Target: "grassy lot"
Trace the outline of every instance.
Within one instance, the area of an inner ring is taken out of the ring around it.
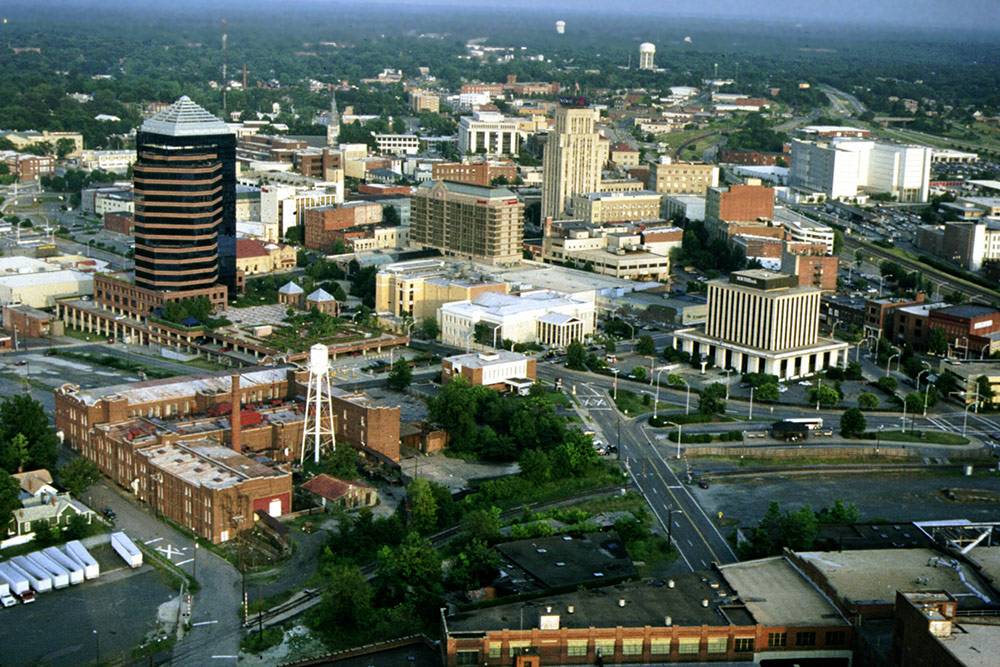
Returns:
[[[652,412],[653,408],[652,397],[647,394],[641,394],[625,389],[619,389],[615,403],[618,409],[622,412],[633,416],[647,412]],[[668,410],[676,406],[668,403],[660,402],[658,405],[658,410]]]
[[[173,377],[177,374],[163,368],[151,366],[110,354],[97,354],[68,350],[57,348],[51,348],[48,353],[52,356],[56,356],[85,362],[128,372],[143,372],[148,377],[154,379]]]
[[[969,439],[958,434],[940,431],[884,431],[880,433],[872,432],[866,433],[866,438],[871,439],[878,437],[881,441],[949,445],[964,445],[970,443]]]

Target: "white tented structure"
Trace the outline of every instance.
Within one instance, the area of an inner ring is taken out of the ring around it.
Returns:
[[[335,431],[332,401],[332,389],[329,372],[329,350],[324,344],[316,344],[310,347],[308,384],[300,462],[304,462],[306,450],[311,440],[313,449],[314,462],[319,463],[321,450],[327,448],[332,451],[335,449]]]

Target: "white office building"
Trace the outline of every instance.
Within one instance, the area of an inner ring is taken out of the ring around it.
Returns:
[[[862,194],[888,193],[901,202],[924,202],[928,199],[932,148],[921,146],[892,144],[848,138],[836,138],[829,141],[815,141],[793,140],[792,145],[792,164],[789,180],[791,186],[824,193],[830,199],[853,199]]]
[[[476,346],[474,338],[477,324],[483,324],[495,331],[496,341],[509,340],[518,343],[536,343],[562,349],[575,340],[581,341],[594,333],[596,322],[595,302],[548,290],[536,290],[516,294],[484,293],[471,300],[445,303],[438,311],[438,322],[441,332],[441,339],[444,344],[467,348]]]
[[[708,285],[708,311],[705,325],[695,328],[677,330],[674,335],[674,346],[713,366],[732,369],[739,373],[768,373],[786,379],[812,375],[824,369],[845,364],[849,345],[845,342],[819,337],[820,289],[799,286],[796,276],[759,269],[733,272],[728,279],[711,280]]]
[[[791,240],[816,244],[822,244],[826,249],[826,255],[834,255],[834,232],[833,228],[784,207],[774,206],[773,220],[783,226]]]
[[[519,129],[519,119],[509,118],[496,111],[477,111],[471,116],[462,117],[459,124],[458,135],[458,149],[463,154],[484,153],[490,157],[509,156],[518,156],[520,140]]]

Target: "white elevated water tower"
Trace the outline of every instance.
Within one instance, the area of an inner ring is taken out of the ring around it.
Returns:
[[[329,371],[329,351],[326,345],[316,344],[310,347],[309,364],[309,372],[304,420],[303,437],[299,463],[304,463],[305,451],[311,439],[314,453],[314,462],[319,463],[321,451],[325,449],[335,450],[335,436],[334,415],[332,405],[332,388]]]
[[[647,42],[643,42],[639,48],[639,70],[654,70],[655,66],[654,61],[656,48],[654,44]]]

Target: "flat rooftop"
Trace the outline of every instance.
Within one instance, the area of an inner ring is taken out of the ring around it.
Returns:
[[[719,570],[724,578],[744,603],[758,623],[770,626],[810,626],[847,625],[846,621],[829,599],[824,595],[783,556],[720,566]]]
[[[527,360],[526,355],[501,349],[487,353],[473,353],[456,355],[445,358],[454,365],[458,365],[468,368],[484,368],[494,365]]]
[[[147,457],[151,465],[185,481],[189,484],[216,490],[228,488],[250,479],[269,477],[277,477],[288,474],[266,466],[251,459],[210,439],[201,439],[172,444],[162,444],[140,450],[136,453]]]
[[[719,627],[755,625],[754,619],[740,603],[733,601],[734,593],[717,574],[693,573],[674,577],[674,589],[662,580],[631,582],[552,595],[543,595],[531,600],[519,601],[459,613],[446,619],[448,632],[478,631],[527,630],[538,629],[541,615],[558,615],[559,628],[574,629],[663,626],[667,616],[671,617],[672,625],[684,627],[714,626]],[[710,600],[708,607],[701,606],[704,599]]]
[[[938,640],[964,667],[995,667],[1000,653],[1000,619],[991,615],[990,617],[972,617],[962,618],[953,624],[953,630],[950,637]]]
[[[564,267],[524,262],[517,266],[506,270],[493,268],[491,275],[494,279],[502,280],[519,289],[549,289],[569,293],[578,293],[584,291],[595,291],[609,293],[616,292],[620,294],[625,292],[643,290],[660,284],[654,281],[632,281]]]
[[[985,585],[979,582],[970,568],[930,549],[919,548],[915,549],[876,549],[853,551],[800,552],[796,555],[820,571],[840,597],[855,604],[894,604],[897,591],[919,589],[945,591],[957,597],[961,606],[979,606],[986,593]]]
[[[76,397],[86,405],[92,406],[105,399],[124,398],[130,406],[172,399],[179,399],[193,396],[199,393],[216,393],[231,392],[231,371],[222,371],[204,375],[183,376],[80,390],[75,393]],[[240,371],[240,387],[245,389],[260,385],[268,385],[285,380],[290,367],[282,366]]]
[[[617,533],[612,531],[586,534],[578,538],[563,536],[521,540],[497,545],[497,550],[508,560],[526,572],[547,588],[559,588],[607,578],[612,579],[629,578],[635,576],[635,569]]]

